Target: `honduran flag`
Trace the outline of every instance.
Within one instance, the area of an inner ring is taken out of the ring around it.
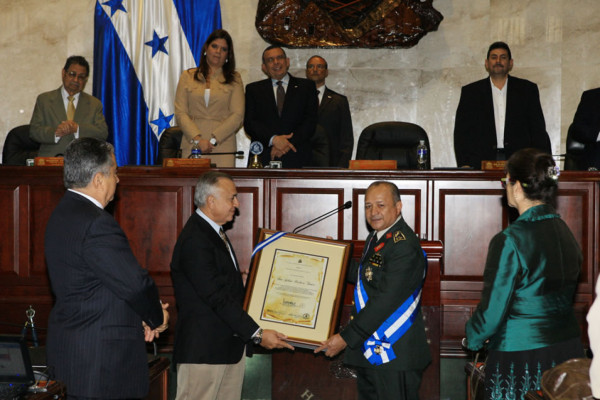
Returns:
[[[163,131],[174,124],[174,98],[179,76],[183,70],[198,66],[203,43],[212,31],[221,27],[221,18],[219,0],[97,0],[95,10],[94,66],[93,71],[93,94],[102,101],[109,132],[109,142],[114,143],[117,162],[120,166],[127,165],[154,164],[158,149],[158,140]]]

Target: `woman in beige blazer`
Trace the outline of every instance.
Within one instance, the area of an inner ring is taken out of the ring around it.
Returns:
[[[203,51],[198,68],[189,69],[183,72],[178,83],[175,99],[175,114],[177,121],[183,132],[181,146],[183,159],[190,155],[193,140],[197,140],[202,151],[218,167],[235,167],[235,155],[220,155],[210,156],[210,152],[231,152],[236,151],[236,134],[243,122],[245,101],[241,77],[235,70],[235,60],[232,40],[230,35],[224,30],[219,29],[213,32],[206,41],[203,47]]]

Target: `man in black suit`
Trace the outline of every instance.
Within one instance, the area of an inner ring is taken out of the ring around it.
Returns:
[[[572,123],[571,130],[573,139],[585,145],[584,152],[585,165],[583,167],[586,169],[592,167],[600,170],[600,87],[583,92],[582,96]]]
[[[456,114],[454,134],[454,147],[458,167],[469,166],[479,170],[482,160],[506,160],[516,151],[523,148],[533,147],[551,154],[551,143],[545,127],[545,122],[539,98],[539,91],[536,84],[527,80],[509,76],[513,63],[510,50],[505,42],[494,42],[489,48],[485,62],[486,69],[489,73],[489,77],[463,87]]]
[[[144,336],[148,342],[167,328],[168,316],[165,304],[162,309],[156,286],[146,270],[137,263],[124,233],[115,220],[104,208],[113,198],[118,180],[113,145],[93,138],[82,138],[72,142],[66,149],[64,163],[64,181],[67,191],[49,219],[45,236],[45,253],[50,281],[56,301],[50,314],[47,341],[47,362],[53,378],[66,383],[68,398],[96,398],[100,399],[139,398],[146,396],[149,388],[149,373]]]
[[[308,80],[291,76],[288,72],[290,62],[281,46],[269,46],[263,53],[262,71],[270,78],[248,84],[246,88],[246,96],[244,126],[245,132],[255,141],[259,141],[264,145],[264,150],[261,156],[261,162],[266,165],[272,160],[281,160],[284,168],[299,168],[311,165],[311,139],[315,131],[317,120],[317,101],[315,84]]]
[[[376,181],[369,186],[365,195],[365,218],[373,230],[366,239],[364,251],[360,263],[353,263],[348,273],[348,280],[356,284],[351,320],[345,328],[322,343],[314,352],[325,351],[325,355],[331,357],[346,349],[344,362],[356,368],[359,400],[417,400],[423,370],[432,359],[427,341],[420,304],[420,297],[426,269],[426,260],[418,238],[404,220],[401,213],[402,205],[398,188],[392,182]]]
[[[209,172],[201,176],[196,186],[194,199],[197,209],[188,220],[175,245],[171,265],[171,271],[178,311],[173,360],[177,368],[177,400],[217,400],[240,400],[245,366],[244,352],[247,344],[253,342],[268,349],[285,348],[294,349],[285,340],[286,336],[273,330],[263,329],[243,310],[244,284],[234,251],[221,226],[233,220],[234,213],[239,205],[236,187],[230,176],[220,172]]]
[[[89,76],[89,64],[83,56],[72,56],[67,59],[62,72],[62,80],[63,84],[60,88],[40,94],[37,99],[30,123],[30,135],[31,139],[41,144],[39,151],[39,156],[51,156],[62,155],[70,142],[79,137],[92,137],[103,140],[107,139],[108,131],[100,100],[83,92]]]
[[[348,168],[353,149],[354,139],[351,116],[347,97],[337,93],[325,86],[325,80],[328,75],[328,65],[325,59],[319,56],[312,56],[306,63],[306,76],[316,84],[319,103],[317,128],[313,137],[313,156],[312,165],[316,166]]]

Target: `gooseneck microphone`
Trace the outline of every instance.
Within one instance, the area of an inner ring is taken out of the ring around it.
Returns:
[[[241,151],[235,151],[233,152],[216,152],[206,153],[202,153],[202,156],[205,157],[209,158],[211,154],[212,155],[230,155],[243,156],[245,152]]]
[[[297,233],[308,228],[309,227],[329,217],[336,214],[341,211],[352,207],[352,201],[346,201],[343,205],[336,208],[322,215],[303,224],[295,228],[291,233]]]

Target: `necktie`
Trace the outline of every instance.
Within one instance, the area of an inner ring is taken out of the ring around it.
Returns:
[[[318,88],[317,93],[317,97],[319,106],[320,104],[320,96],[319,98],[320,94],[320,90]]]
[[[278,85],[277,90],[277,105],[279,116],[281,116],[283,108],[285,96],[285,91],[283,87],[283,82],[278,80],[277,85]]]
[[[69,100],[67,107],[67,120],[73,120],[75,112],[74,100],[74,96],[68,96],[68,102]]]
[[[230,251],[230,248],[229,243],[223,229],[221,228],[219,232],[220,236],[224,243],[228,251]]]
[[[230,246],[230,244],[228,239],[222,228],[219,230],[219,234],[225,245],[232,258],[232,260],[237,271],[239,269],[233,250]]]

